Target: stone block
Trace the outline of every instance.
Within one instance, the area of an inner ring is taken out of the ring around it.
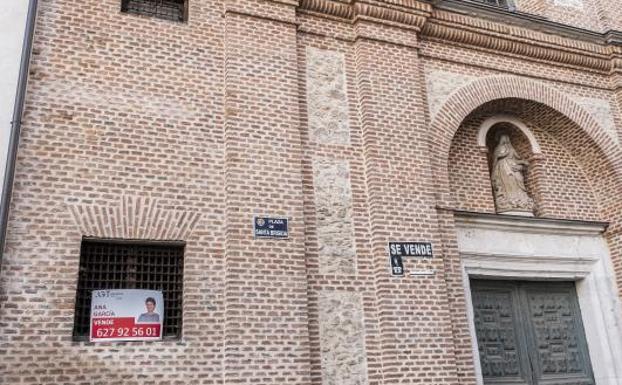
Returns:
[[[320,294],[319,300],[320,318],[320,336],[322,371],[322,385],[364,385],[368,384],[365,344],[364,322],[361,297],[358,293],[343,291],[325,291]]]
[[[343,53],[307,47],[307,56],[306,82],[307,88],[307,105],[309,134],[311,141],[323,144],[349,145],[350,141],[345,73],[345,61]]]
[[[320,274],[356,274],[356,256],[353,231],[351,190],[349,165],[347,161],[323,158],[316,158],[313,163],[314,187],[317,224],[318,251],[320,263]]]
[[[620,141],[617,134],[616,128],[610,103],[606,100],[597,98],[582,97],[576,99],[579,104],[589,112],[592,116],[611,137],[616,142]]]
[[[430,114],[433,117],[443,105],[450,95],[455,91],[475,79],[476,78],[472,76],[445,71],[432,71],[426,75],[427,96]]]

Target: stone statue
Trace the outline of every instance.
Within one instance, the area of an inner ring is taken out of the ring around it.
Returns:
[[[528,166],[528,162],[521,159],[512,145],[508,134],[502,134],[494,151],[493,156],[491,178],[496,207],[498,213],[529,215],[533,215],[534,202],[529,196],[526,189],[523,174]]]

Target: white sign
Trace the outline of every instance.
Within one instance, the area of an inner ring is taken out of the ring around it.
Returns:
[[[152,290],[121,289],[117,290],[96,290],[92,292],[90,330],[90,342],[129,341],[161,340],[164,311],[164,305],[162,292]]]

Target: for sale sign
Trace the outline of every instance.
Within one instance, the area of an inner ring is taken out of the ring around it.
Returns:
[[[164,309],[162,291],[146,290],[124,289],[122,290],[96,290],[92,292],[90,332],[90,342],[161,340],[162,336],[162,328]]]

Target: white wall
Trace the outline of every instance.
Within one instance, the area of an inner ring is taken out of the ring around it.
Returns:
[[[18,75],[20,66],[22,44],[23,42],[29,0],[0,0],[0,195],[2,192],[2,184],[6,167],[8,143],[14,106]]]

